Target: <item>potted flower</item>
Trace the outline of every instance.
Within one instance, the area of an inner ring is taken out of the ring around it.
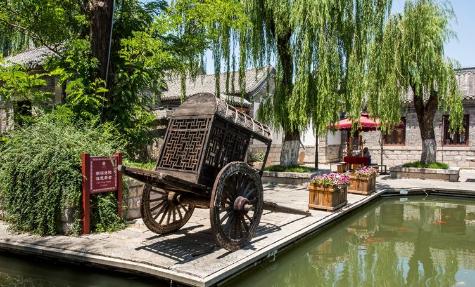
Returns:
[[[368,195],[374,192],[376,188],[375,189],[377,170],[371,167],[362,167],[349,175],[350,181],[348,192],[353,193],[359,194]]]
[[[344,206],[347,202],[347,186],[349,182],[349,178],[346,174],[333,173],[329,173],[312,178],[308,186],[309,194],[309,208],[322,209],[332,211]]]

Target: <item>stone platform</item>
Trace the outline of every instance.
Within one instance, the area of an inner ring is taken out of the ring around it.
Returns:
[[[6,224],[0,221],[0,249],[75,262],[98,265],[102,267],[146,274],[170,281],[196,286],[211,286],[222,282],[241,273],[262,261],[275,256],[281,251],[293,246],[296,242],[316,232],[324,226],[333,222],[338,218],[377,198],[387,190],[403,188],[440,188],[456,190],[462,189],[475,192],[475,184],[469,180],[457,183],[433,182],[426,180],[392,180],[388,176],[378,178],[378,193],[368,196],[348,194],[349,204],[339,211],[331,212],[311,210],[312,216],[306,217],[302,216],[264,211],[257,233],[249,246],[235,252],[229,252],[215,245],[210,227],[208,210],[196,210],[189,222],[178,233],[162,236],[152,233],[138,220],[123,231],[107,234],[95,234],[77,237],[56,236],[52,237],[42,237],[23,234],[15,234],[9,231]],[[307,211],[308,193],[304,186],[265,185],[265,200],[275,202],[282,205]]]

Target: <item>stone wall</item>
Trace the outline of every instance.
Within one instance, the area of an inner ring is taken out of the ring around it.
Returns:
[[[12,117],[13,113],[10,106],[8,106],[2,105],[0,102],[0,134],[1,134],[12,128],[13,121]]]
[[[319,137],[319,145],[318,149],[319,151],[318,157],[320,163],[327,163],[336,162],[340,161],[341,156],[342,146],[338,145],[327,145],[327,140],[325,136]],[[275,165],[280,163],[280,156],[282,148],[282,144],[273,143],[269,155],[268,160],[266,165]],[[304,152],[304,163],[309,164],[315,162],[315,145],[308,145],[304,148],[300,148],[300,153]],[[250,146],[249,151],[254,153],[255,152],[266,152],[266,147],[261,144],[255,143]]]
[[[465,106],[465,114],[469,114],[469,136],[468,145],[464,146],[450,146],[442,144],[443,136],[443,132],[442,113],[437,113],[434,120],[434,124],[437,147],[437,161],[448,163],[451,166],[465,168],[475,168],[475,106],[467,104]],[[402,164],[408,162],[420,160],[420,156],[422,151],[422,143],[416,114],[413,109],[409,109],[405,115],[406,119],[406,140],[405,145],[383,145],[383,163],[389,167]],[[366,142],[366,145],[369,149],[372,156],[372,162],[380,164],[381,161],[380,132],[378,131],[363,133],[363,138]]]
[[[451,167],[470,168],[475,168],[475,103],[466,101],[464,104],[465,114],[469,114],[469,137],[468,144],[464,146],[454,146],[442,145],[443,135],[443,113],[437,113],[435,117],[434,124],[437,147],[437,161],[448,163]],[[382,159],[383,163],[389,167],[399,165],[408,162],[420,160],[422,148],[422,143],[416,114],[413,108],[409,108],[404,115],[406,119],[405,141],[404,145],[383,145]],[[342,160],[342,152],[345,146],[346,139],[343,133],[341,140],[342,145],[327,145],[325,137],[321,137],[319,143],[319,162],[324,163],[337,162]],[[366,145],[369,149],[372,156],[372,163],[376,163],[381,164],[381,149],[380,142],[381,136],[379,131],[361,133]],[[267,164],[278,164],[280,159],[281,143],[273,144],[271,150]],[[305,146],[305,163],[313,163],[315,158],[315,146]],[[252,145],[250,151],[265,151],[265,147],[261,145]]]
[[[123,200],[127,202],[126,219],[128,220],[132,220],[136,219],[141,218],[141,213],[140,209],[142,194],[142,188],[143,184],[140,182],[133,179],[127,178],[126,180],[126,184],[128,188],[128,193],[127,197]]]

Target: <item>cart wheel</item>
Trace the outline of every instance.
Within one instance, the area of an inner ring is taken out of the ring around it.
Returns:
[[[141,209],[142,218],[145,225],[152,231],[159,234],[166,234],[180,229],[184,225],[185,225],[192,215],[195,207],[193,204],[184,204],[180,203],[180,194],[173,192],[169,192],[165,190],[156,188],[148,184],[144,184],[143,191]]]
[[[226,165],[219,173],[216,178],[211,195],[210,210],[211,227],[218,244],[228,250],[233,251],[248,243],[254,235],[259,224],[263,209],[263,192],[261,180],[258,172],[245,163],[241,162],[233,162]]]

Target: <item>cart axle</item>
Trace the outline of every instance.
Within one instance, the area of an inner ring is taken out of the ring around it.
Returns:
[[[281,206],[273,202],[264,201],[263,204],[263,209],[268,210],[275,212],[285,213],[292,214],[300,215],[311,216],[311,214],[309,211],[305,211],[297,209]]]

